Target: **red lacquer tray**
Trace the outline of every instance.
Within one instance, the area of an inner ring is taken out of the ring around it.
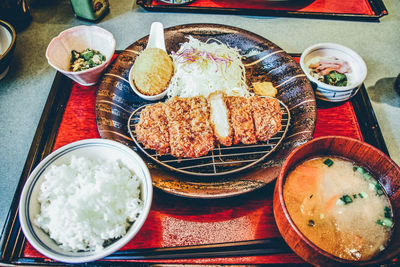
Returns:
[[[305,264],[298,256],[293,253],[280,236],[273,217],[272,204],[273,183],[256,191],[236,197],[209,200],[189,199],[168,194],[160,190],[154,192],[153,204],[149,216],[144,225],[135,238],[119,251],[100,261],[89,263],[89,265],[115,264],[119,265],[137,263],[210,264]],[[53,150],[77,140],[100,137],[96,125],[94,105],[97,86],[86,87],[78,85],[59,73],[57,73],[28,157],[2,236],[1,251],[1,263],[17,264],[53,265],[60,264],[42,256],[25,239],[18,222],[18,200],[23,186],[32,169],[47,155]],[[314,137],[329,135],[341,135],[363,140],[388,153],[364,87],[351,101],[332,105],[318,102],[317,119]]]
[[[382,0],[348,0],[344,1],[340,0],[252,0],[248,1],[236,0],[196,0],[184,5],[179,5],[169,4],[159,0],[137,0],[137,4],[150,11],[175,12],[219,13],[226,14],[235,14],[265,16],[283,16],[313,18],[340,19],[357,20],[364,20],[377,21],[380,17],[389,14]]]

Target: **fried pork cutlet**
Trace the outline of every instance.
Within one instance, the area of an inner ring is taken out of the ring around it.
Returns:
[[[274,98],[264,97],[255,96],[250,99],[252,109],[255,128],[255,133],[257,141],[266,141],[278,132],[282,127],[281,121],[282,117],[282,112],[280,108],[280,105],[278,100]]]
[[[208,98],[208,102],[210,109],[210,119],[212,127],[214,132],[214,136],[217,142],[225,146],[232,146],[232,136],[233,132],[229,122],[229,111],[226,105],[226,98],[224,93],[220,92],[215,92],[210,94]]]
[[[214,148],[214,137],[209,117],[210,117],[207,103],[204,97],[198,96],[200,97],[180,98],[175,97],[166,102],[166,115],[168,119],[171,153],[174,157],[199,157],[204,155]]]
[[[231,125],[234,131],[234,144],[241,142],[244,144],[252,144],[256,143],[256,139],[254,126],[251,107],[250,105],[250,101],[248,98],[235,96],[227,96],[227,104],[230,114],[230,119]]]
[[[160,102],[156,104],[145,107],[142,111],[140,115],[140,121],[135,127],[137,138],[147,149],[152,149],[157,151],[161,155],[165,154],[170,153],[168,122],[165,111],[166,105]]]
[[[177,158],[195,158],[205,155],[214,148],[214,143],[216,142],[225,146],[241,143],[246,144],[253,144],[257,141],[267,141],[281,129],[282,112],[278,100],[274,98],[257,96],[249,98],[226,96],[219,91],[210,95],[207,102],[204,97],[179,98],[175,97],[164,103],[158,103],[144,108],[140,116],[140,120],[136,127],[137,140],[142,142],[145,148],[156,150],[161,155],[169,153]]]

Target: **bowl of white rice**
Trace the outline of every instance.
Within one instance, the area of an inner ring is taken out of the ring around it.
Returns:
[[[72,263],[80,263],[94,261],[105,257],[120,249],[136,235],[146,220],[151,206],[153,190],[149,171],[143,160],[130,148],[118,142],[102,139],[88,139],[69,144],[55,151],[42,160],[30,175],[24,187],[20,198],[19,215],[22,230],[32,246],[45,256],[57,261]]]

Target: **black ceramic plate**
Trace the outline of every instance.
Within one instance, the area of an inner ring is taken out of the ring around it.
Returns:
[[[254,55],[243,58],[246,69],[246,76],[248,84],[257,81],[271,81],[278,90],[277,97],[289,108],[291,117],[291,124],[285,138],[279,148],[263,161],[245,172],[222,177],[202,177],[186,176],[168,171],[148,159],[142,154],[147,162],[151,172],[154,186],[170,193],[182,196],[198,198],[218,198],[237,195],[255,190],[266,185],[276,179],[283,162],[292,150],[311,139],[315,128],[316,116],[316,106],[314,94],[310,84],[300,67],[286,52],[270,41],[260,36],[245,30],[229,26],[210,24],[191,24],[172,27],[165,30],[166,47],[168,52],[177,51],[182,43],[186,42],[186,37],[190,35],[203,41],[213,37],[230,46],[239,48],[243,55]],[[138,97],[132,90],[128,82],[129,71],[136,57],[147,45],[148,35],[125,49],[108,68],[100,83],[96,98],[96,119],[99,132],[102,138],[115,140],[125,144],[140,152],[130,137],[127,127],[129,115],[140,106],[151,103]]]

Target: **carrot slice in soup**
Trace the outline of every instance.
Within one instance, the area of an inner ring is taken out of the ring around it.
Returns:
[[[336,204],[337,200],[339,199],[339,195],[336,194],[333,196],[327,201],[325,206],[326,210],[327,211],[329,212]]]
[[[296,177],[295,178],[296,188],[301,192],[317,192],[321,178],[321,173],[320,169],[315,167],[306,166],[302,165],[304,166],[298,166],[292,174]]]

